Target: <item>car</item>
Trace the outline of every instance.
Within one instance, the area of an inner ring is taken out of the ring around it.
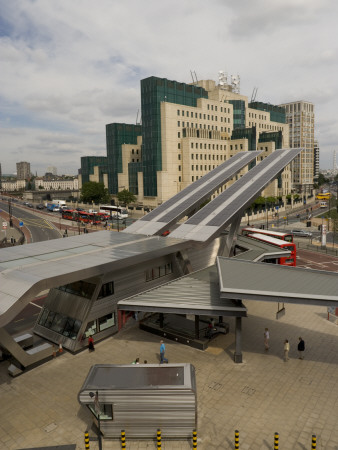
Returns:
[[[30,208],[34,208],[34,205],[30,203],[29,203],[26,205]]]
[[[312,233],[308,231],[304,230],[292,230],[289,232],[295,236],[302,237],[310,237],[308,238],[312,237]]]
[[[44,205],[42,204],[38,204],[36,207],[36,209],[42,210],[43,208],[44,210]]]
[[[27,201],[23,202],[23,205],[28,206],[29,204],[29,202],[25,202]]]

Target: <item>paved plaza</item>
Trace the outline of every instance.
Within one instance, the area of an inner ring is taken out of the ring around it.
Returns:
[[[230,319],[230,334],[218,337],[207,351],[203,352],[170,341],[166,342],[168,362],[190,362],[196,367],[198,411],[198,449],[234,449],[234,432],[237,428],[240,433],[240,449],[273,449],[274,432],[280,433],[280,449],[311,449],[311,435],[317,434],[317,449],[338,449],[338,434],[336,430],[338,419],[338,326],[327,320],[326,308],[304,306],[286,305],[286,314],[280,321],[275,319],[277,305],[263,302],[246,302],[248,309],[248,318],[243,319],[243,364],[233,364],[234,338],[234,321]],[[0,362],[0,449],[16,449],[69,444],[77,444],[77,449],[84,449],[84,432],[88,427],[91,437],[95,437],[90,413],[77,402],[77,395],[92,364],[103,363],[130,363],[137,357],[150,363],[159,362],[159,338],[139,329],[133,320],[122,332],[96,345],[96,351],[92,353],[85,351],[76,355],[67,353],[14,379],[7,375],[8,362]],[[127,435],[127,449],[156,449],[155,441],[130,441]],[[186,441],[164,441],[162,449],[191,449],[193,444]],[[305,359],[300,361],[296,348],[300,335],[306,342]],[[290,359],[287,363],[283,361],[283,342],[287,337],[290,342]],[[103,439],[103,450],[121,448],[121,442]],[[263,334],[265,327],[270,329],[270,350],[265,352]],[[98,450],[98,442],[90,441],[90,449]]]

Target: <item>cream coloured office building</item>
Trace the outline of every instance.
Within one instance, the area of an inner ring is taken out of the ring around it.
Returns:
[[[247,97],[233,91],[231,86],[217,85],[213,80],[204,80],[188,85],[154,77],[141,81],[141,96],[149,96],[151,100],[142,98],[142,129],[124,124],[115,124],[107,125],[107,137],[111,128],[112,144],[111,148],[107,139],[108,170],[110,171],[109,152],[115,156],[116,151],[120,150],[121,170],[115,172],[116,177],[115,188],[110,190],[113,195],[123,189],[129,189],[136,194],[138,203],[146,206],[155,207],[239,152],[262,149],[264,153],[260,160],[278,148],[289,148],[289,127],[285,120],[285,114],[282,108],[257,102],[250,105]],[[271,183],[263,192],[262,196],[283,196],[291,192],[291,174],[289,166],[277,180]],[[179,95],[180,91],[196,93],[199,88],[202,94],[188,104],[187,96]],[[120,125],[121,131],[121,144],[118,150],[116,145],[119,136],[117,130]],[[126,142],[129,136],[131,142]],[[237,176],[243,176],[244,171]],[[227,184],[220,189],[226,189]]]

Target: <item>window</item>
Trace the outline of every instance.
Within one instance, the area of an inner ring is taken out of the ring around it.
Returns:
[[[178,145],[178,149],[182,148],[181,147],[179,142]]]
[[[88,322],[84,335],[88,338],[90,336],[97,333],[97,325],[96,320],[95,320]]]
[[[182,110],[182,116],[184,116],[184,110]]]
[[[76,320],[60,313],[56,313],[45,308],[44,308],[38,321],[39,325],[43,326],[71,339],[76,340],[77,336],[82,323],[80,320]]]
[[[180,113],[180,110],[177,110],[177,114],[179,117]]]
[[[103,284],[101,288],[97,298],[100,299],[114,294],[114,282],[112,281],[104,284]]]
[[[99,332],[111,327],[115,326],[115,315],[112,313],[110,313],[98,319],[99,328]]]
[[[179,176],[179,180],[177,181],[181,182],[182,180],[181,181],[181,176]]]
[[[181,133],[179,131],[178,133],[178,138],[182,137],[181,136]]]
[[[178,154],[178,160],[181,160],[181,154]]]
[[[74,295],[83,297],[88,299],[92,298],[95,288],[95,284],[86,282],[82,280],[75,282],[62,286],[58,287],[57,289]]]
[[[178,171],[181,171],[181,165],[178,166]]]
[[[180,121],[178,121],[177,124],[178,127],[180,127]]]

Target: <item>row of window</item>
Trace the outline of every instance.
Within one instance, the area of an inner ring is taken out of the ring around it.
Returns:
[[[192,150],[194,148],[194,144],[196,149],[200,148],[201,149],[204,147],[205,151],[206,149],[213,150],[222,150],[226,151],[228,146],[224,145],[224,149],[222,144],[218,145],[219,144],[208,144],[204,143],[204,145],[201,142],[198,146],[198,143],[191,142],[191,144],[190,146]],[[230,147],[230,151],[237,150],[238,150],[238,144],[231,144]],[[240,151],[241,150],[243,150],[243,144],[239,144]],[[193,155],[192,158],[193,160]]]
[[[259,114],[259,119],[262,120],[267,120],[267,116],[262,116],[264,115]],[[256,118],[257,118],[257,114],[255,113],[250,113],[249,111],[249,117]]]
[[[91,299],[93,295],[96,286],[92,283],[85,281],[81,280],[61,286],[60,285],[57,289],[71,294],[89,299]],[[114,282],[109,282],[104,284],[103,284],[98,295],[98,299],[100,299],[110,295],[114,294]]]
[[[46,308],[44,308],[38,322],[41,326],[45,327],[57,333],[73,340],[75,340],[81,327],[82,321],[71,318],[60,313],[53,312]]]
[[[215,127],[213,126],[207,125],[209,126],[204,125],[203,129],[218,131],[218,127],[216,125]],[[220,132],[231,133],[231,129],[230,128],[222,127],[220,128]],[[187,137],[186,128],[184,128],[182,133],[182,137]],[[181,137],[181,132],[179,131],[177,135],[180,140]],[[211,139],[213,138],[210,131],[209,135],[209,139]],[[200,124],[200,128],[202,129],[202,127]],[[191,125],[193,125],[192,123]],[[198,135],[197,137],[199,137]],[[198,131],[197,132],[198,134]]]
[[[148,282],[167,275],[173,273],[173,269],[172,264],[171,262],[157,267],[155,267],[147,270],[145,274],[146,280],[146,282]]]
[[[204,160],[218,160],[216,161],[221,160],[222,162],[224,156],[224,162],[226,159],[226,155],[216,155],[212,155],[212,159],[210,154],[208,155],[204,154]],[[191,154],[191,158],[193,161],[194,157],[197,161],[198,159],[203,160],[203,156],[201,153],[200,155],[196,154]]]
[[[266,124],[260,124],[259,122],[258,126],[256,122],[250,122],[249,120],[249,126],[255,126],[259,128],[273,130],[283,130],[283,128],[278,126]]]
[[[135,154],[135,150],[133,148],[132,150],[132,154]],[[137,148],[136,150],[136,154],[139,154],[139,150]]]
[[[84,333],[84,337],[88,338],[88,337],[112,327],[115,326],[116,321],[115,320],[115,315],[114,313],[110,313],[102,317],[89,322],[88,323],[86,329]]]
[[[202,113],[192,112],[181,110],[177,110],[177,115],[180,116],[193,117],[198,118],[198,115],[201,120],[202,116]],[[222,112],[230,114],[231,112],[230,108],[222,107],[221,105],[220,110],[221,111],[219,112],[224,113]],[[216,112],[218,111],[218,107],[215,105],[209,105],[208,103],[207,108],[209,110],[215,110]]]

